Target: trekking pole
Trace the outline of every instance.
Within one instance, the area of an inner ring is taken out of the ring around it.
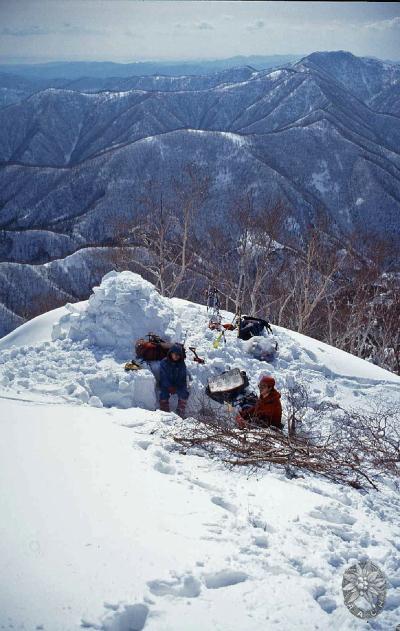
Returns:
[[[241,306],[238,306],[237,310],[238,328],[238,338],[240,338],[241,332],[241,325],[242,317],[241,310]]]
[[[211,289],[210,284],[207,291],[207,314],[209,313],[210,307]]]

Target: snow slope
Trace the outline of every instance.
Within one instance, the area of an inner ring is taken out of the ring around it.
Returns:
[[[68,312],[67,307],[61,307],[38,316],[23,324],[0,340],[0,349],[2,350],[13,347],[17,347],[51,341],[52,327],[60,318]],[[86,300],[79,303],[74,303],[74,308],[78,309],[83,308],[86,304]]]
[[[199,454],[180,454],[171,438],[176,416],[155,410],[154,378],[148,370],[126,376],[121,364],[131,357],[123,338],[164,327],[172,338],[181,339],[188,328],[187,346],[194,344],[207,362],[203,367],[186,360],[192,374],[192,406],[207,377],[230,365],[246,368],[254,387],[261,374],[275,374],[279,388],[292,379],[302,378],[319,398],[361,407],[381,397],[399,402],[399,377],[299,334],[273,327],[281,349],[273,364],[258,361],[244,353],[242,342],[229,332],[226,345],[213,350],[214,333],[207,329],[206,308],[180,300],[163,298],[141,277],[127,272],[108,274],[88,302],[41,316],[15,332],[12,342],[25,345],[10,347],[10,335],[0,341],[0,432],[0,488],[3,516],[0,526],[0,629],[18,628],[63,631],[84,628],[118,631],[166,631],[290,629],[392,629],[400,622],[400,562],[399,493],[392,483],[382,481],[379,492],[364,493],[308,475],[290,480],[276,466],[249,478],[245,470],[231,471]],[[341,581],[345,568],[366,556],[378,563],[388,577],[389,587],[385,610],[369,624],[355,619],[342,604]]]

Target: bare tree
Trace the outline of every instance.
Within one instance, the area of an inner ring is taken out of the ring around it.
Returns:
[[[306,334],[313,333],[320,318],[324,318],[324,310],[327,303],[332,301],[338,291],[337,279],[340,270],[344,268],[347,252],[343,249],[338,248],[336,243],[332,242],[326,233],[317,227],[311,227],[305,241],[304,248],[288,259],[288,266],[282,279],[282,286],[285,295],[279,313],[279,323]]]
[[[203,173],[192,163],[187,163],[179,177],[173,177],[173,189],[175,201],[175,215],[178,220],[180,229],[177,238],[177,252],[175,258],[172,259],[171,278],[168,289],[168,295],[175,295],[177,290],[184,280],[188,269],[193,263],[195,259],[195,255],[193,251],[190,247],[193,236],[193,228],[200,210],[208,196],[210,180],[209,176]]]

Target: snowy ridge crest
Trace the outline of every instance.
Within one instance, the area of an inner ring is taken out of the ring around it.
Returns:
[[[214,348],[215,333],[208,328],[208,315],[205,307],[180,299],[162,297],[153,285],[138,275],[128,271],[108,273],[88,300],[43,315],[24,325],[0,341],[0,383],[11,396],[23,391],[25,397],[55,397],[55,402],[67,401],[96,407],[139,408],[154,410],[158,407],[156,382],[153,373],[147,368],[133,372],[124,372],[124,364],[132,358],[134,342],[151,331],[171,341],[182,341],[187,331],[186,345],[196,347],[198,354],[206,359],[206,365],[195,364],[188,355],[187,364],[191,378],[191,394],[187,411],[196,417],[197,406],[209,378],[231,367],[247,371],[252,389],[256,390],[259,379],[265,374],[273,374],[281,391],[298,380],[306,382],[316,400],[329,399],[333,404],[366,405],[373,397],[393,397],[398,389],[399,377],[354,356],[302,335],[274,326],[273,344],[278,341],[279,351],[272,363],[256,359],[258,349],[266,349],[273,339],[269,336],[257,337],[246,343],[238,339],[235,331],[226,333],[226,343]],[[225,322],[232,322],[232,313],[223,312]]]

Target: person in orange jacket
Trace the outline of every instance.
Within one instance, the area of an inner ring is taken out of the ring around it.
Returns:
[[[281,416],[282,418],[281,394],[275,388],[275,378],[268,376],[263,376],[259,383],[260,396],[255,405],[249,408],[244,409],[239,412],[236,418],[237,426],[241,429],[247,428],[250,421],[262,427],[272,427],[278,429],[282,429]]]

